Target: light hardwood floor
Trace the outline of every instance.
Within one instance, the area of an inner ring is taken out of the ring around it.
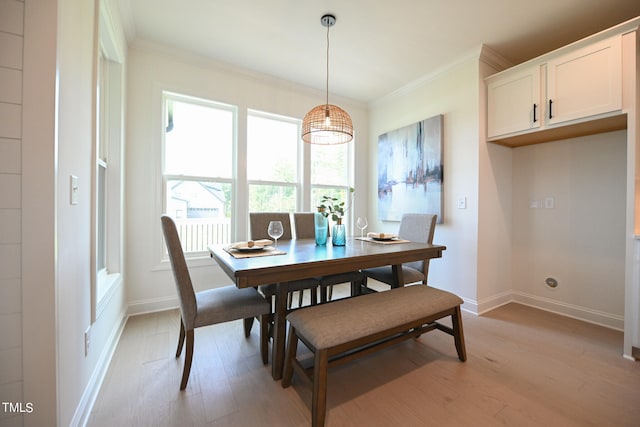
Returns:
[[[464,364],[458,360],[452,338],[438,330],[331,370],[329,374],[327,426],[640,426],[640,363],[622,359],[623,333],[517,304],[509,304],[482,316],[462,313],[468,359]],[[258,327],[254,326],[251,337],[245,341],[241,321],[196,329],[194,362],[188,386],[184,392],[178,391],[184,355],[179,359],[174,358],[179,327],[179,313],[175,310],[132,317],[128,321],[89,420],[90,426],[310,426],[310,388],[294,375],[292,387],[283,390],[279,381],[272,381],[269,368],[262,365],[259,355]]]

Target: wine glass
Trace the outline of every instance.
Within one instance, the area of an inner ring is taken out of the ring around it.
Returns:
[[[363,234],[364,230],[368,227],[368,222],[366,217],[358,217],[357,220],[356,225],[359,230],[360,228],[361,234],[361,239],[363,238]]]
[[[277,247],[277,239],[281,237],[283,235],[284,231],[283,226],[281,221],[270,221],[268,228],[268,235],[275,240],[275,247]]]

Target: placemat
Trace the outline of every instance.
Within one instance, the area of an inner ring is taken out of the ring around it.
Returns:
[[[373,243],[384,244],[393,244],[404,243],[408,243],[411,241],[402,239],[384,240],[375,240],[369,237],[357,237],[354,239]]]
[[[244,258],[259,257],[277,255],[282,255],[287,253],[276,248],[266,248],[262,250],[250,251],[245,252],[236,250],[230,246],[223,249],[236,259]]]

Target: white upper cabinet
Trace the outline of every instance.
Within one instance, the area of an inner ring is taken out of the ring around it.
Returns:
[[[554,59],[547,62],[547,107],[546,122],[551,125],[614,111],[621,110],[622,96],[622,71],[621,36],[618,35]]]
[[[605,38],[601,37],[591,42],[587,39],[573,45],[555,51],[486,78],[487,96],[487,137],[489,141],[511,146],[517,146],[613,130],[621,129],[626,126],[622,109],[622,33]]]
[[[540,127],[540,70],[538,66],[534,66],[515,73],[505,75],[489,82],[487,86],[488,94],[488,138],[523,131]]]

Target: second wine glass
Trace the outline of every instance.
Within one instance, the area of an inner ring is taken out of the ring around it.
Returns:
[[[268,228],[268,235],[275,240],[275,247],[277,247],[277,240],[283,235],[284,231],[283,226],[281,221],[270,221]]]
[[[363,238],[363,234],[364,230],[368,227],[368,222],[366,217],[358,217],[356,224],[357,228],[360,229],[361,233],[361,239]]]

